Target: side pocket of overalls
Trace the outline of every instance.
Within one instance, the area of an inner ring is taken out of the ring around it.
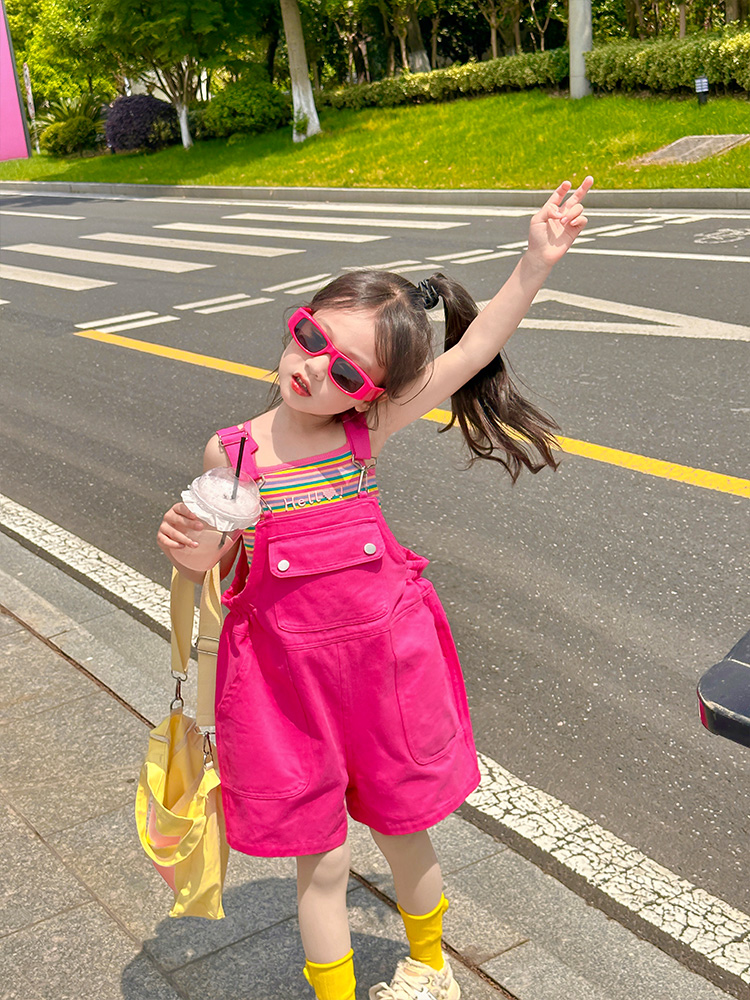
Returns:
[[[416,763],[428,764],[447,754],[462,727],[456,705],[451,666],[442,647],[432,611],[423,600],[419,600],[392,624],[391,637],[395,666],[396,693],[407,745]]]
[[[247,619],[231,622],[229,618],[220,642],[216,715],[217,746],[222,783],[229,792],[247,797],[276,799],[297,795],[309,785],[312,765],[312,745],[307,718],[289,669],[286,655],[276,647],[266,652],[255,647],[264,643],[262,629],[252,629],[252,620]]]

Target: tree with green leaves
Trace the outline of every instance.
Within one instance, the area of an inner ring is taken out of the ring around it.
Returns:
[[[252,0],[140,0],[126,4],[119,0],[91,0],[94,11],[93,29],[96,40],[103,48],[117,57],[136,74],[151,72],[177,111],[183,145],[187,149],[193,144],[188,124],[188,105],[196,96],[201,74],[204,69],[223,65],[236,50],[255,5]]]

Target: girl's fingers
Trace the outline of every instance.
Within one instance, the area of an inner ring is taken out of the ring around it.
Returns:
[[[552,194],[545,205],[545,207],[550,208],[555,207],[560,205],[563,199],[572,186],[568,180],[562,182]]]

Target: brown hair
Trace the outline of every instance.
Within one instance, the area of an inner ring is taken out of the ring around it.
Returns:
[[[489,364],[470,379],[451,397],[452,417],[444,432],[457,422],[471,453],[470,465],[478,459],[488,459],[502,464],[515,482],[524,466],[534,473],[546,466],[557,468],[558,463],[552,453],[558,424],[521,396],[511,379],[502,355],[498,354]],[[325,308],[363,309],[375,314],[376,359],[386,373],[384,387],[391,399],[396,399],[433,358],[432,325],[426,314],[422,290],[398,274],[375,270],[358,270],[345,273],[318,291],[308,306],[312,312]],[[439,272],[427,280],[443,299],[446,321],[445,350],[457,344],[479,311],[476,303],[463,286]]]

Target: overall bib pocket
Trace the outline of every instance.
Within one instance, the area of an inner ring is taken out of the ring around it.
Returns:
[[[388,592],[389,574],[384,571],[385,542],[376,519],[370,515],[340,524],[319,526],[306,531],[283,534],[268,541],[268,554],[271,577],[265,597],[272,605],[278,628],[284,632],[302,634],[340,627],[370,623],[385,616],[391,607]]]
[[[307,718],[285,656],[278,648],[266,655],[254,648],[253,641],[263,645],[263,633],[244,622],[223,634],[219,656],[226,659],[219,673],[225,678],[216,707],[216,738],[222,784],[233,793],[247,797],[277,799],[300,794],[310,782],[312,770],[312,742]]]
[[[396,695],[407,745],[414,760],[420,764],[429,764],[449,751],[455,738],[462,729],[456,704],[449,662],[445,659],[432,611],[420,600],[406,613],[394,622],[391,635],[395,666]]]

